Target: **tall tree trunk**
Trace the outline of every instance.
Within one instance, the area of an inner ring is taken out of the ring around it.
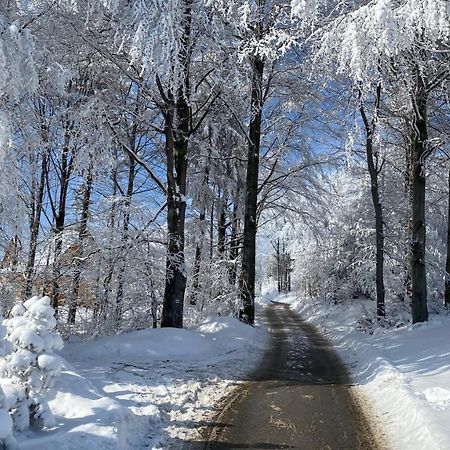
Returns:
[[[110,288],[114,269],[114,258],[110,256],[105,256],[106,272],[106,276],[101,270],[101,264],[97,277],[97,284],[94,311],[94,317],[101,320],[105,320],[107,316],[108,304]],[[113,199],[110,211],[109,212],[107,225],[110,235],[115,226],[116,216],[116,201]],[[115,166],[112,171],[111,175],[112,185],[112,192],[111,197],[115,200],[117,193],[117,166]]]
[[[445,289],[444,304],[448,309],[450,306],[450,171],[449,169],[448,180],[448,208],[447,231],[447,251],[445,272]]]
[[[412,295],[412,323],[427,321],[428,317],[426,273],[425,258],[426,231],[425,220],[425,189],[426,185],[425,174],[425,160],[427,155],[428,145],[427,110],[427,96],[426,87],[422,77],[417,69],[416,78],[416,88],[413,99],[413,106],[414,112],[412,120],[412,172],[411,195],[412,210],[411,231],[411,250],[410,255],[411,273]]]
[[[179,56],[183,72],[183,80],[177,91],[175,103],[166,96],[165,123],[165,147],[167,163],[167,224],[168,234],[165,285],[161,323],[161,327],[174,327],[181,328],[183,324],[183,312],[186,283],[185,257],[184,253],[185,239],[186,189],[189,138],[191,130],[192,114],[189,97],[190,91],[190,82],[189,77],[191,29],[192,17],[192,0],[184,0],[184,17],[183,32]]]
[[[210,208],[209,223],[209,257],[210,263],[211,263],[213,259],[214,249],[214,225],[215,203],[215,199],[213,198],[211,202]]]
[[[166,145],[167,167],[167,221],[168,235],[165,286],[161,326],[181,328],[183,324],[183,311],[186,282],[184,247],[185,243],[185,218],[186,204],[185,200],[186,186],[189,115],[189,108],[182,93],[180,93],[176,108],[180,122],[177,130],[178,138],[173,140],[173,122],[170,117],[171,113],[167,112],[166,125]]]
[[[290,292],[291,290],[291,283],[292,265],[292,260],[290,254],[288,256],[288,264],[287,281],[287,291]]]
[[[242,307],[240,314],[241,319],[246,323],[253,325],[255,316],[255,301],[256,253],[257,213],[257,201],[261,129],[261,125],[263,102],[263,83],[264,61],[258,54],[251,58],[252,73],[251,94],[251,117],[249,131],[249,139],[247,163],[246,186],[242,259],[242,266],[240,284]],[[257,24],[257,35],[261,37],[262,29],[262,22]]]
[[[41,166],[39,181],[37,188],[37,193],[33,188],[32,197],[30,228],[30,241],[26,269],[26,275],[25,298],[31,297],[33,289],[33,280],[35,265],[37,247],[43,206],[45,186],[48,168],[48,126],[45,117],[45,105],[41,102],[39,102],[40,133],[42,148],[43,148]]]
[[[226,227],[227,229],[226,220],[226,210],[227,208],[225,199],[222,204],[219,216],[218,223],[218,252],[219,258],[223,258],[225,253],[226,235]]]
[[[239,240],[238,236],[239,230],[238,207],[234,202],[233,209],[233,214],[231,227],[231,232],[229,248],[229,278],[231,286],[235,286],[236,281],[237,277],[237,261],[239,253]]]
[[[373,141],[371,136],[367,138],[366,144],[367,160],[371,183],[371,191],[372,199],[375,215],[376,252],[376,282],[377,304],[377,314],[380,318],[385,316],[385,297],[384,274],[384,232],[383,213],[379,190],[378,170],[375,167],[373,155]]]
[[[412,296],[411,276],[410,249],[409,242],[411,234],[411,216],[410,212],[412,208],[411,198],[412,186],[412,146],[411,142],[408,142],[405,150],[405,197],[407,200],[407,213],[405,219],[405,229],[406,233],[405,246],[405,263],[404,282],[403,284],[404,288],[403,293],[401,296],[401,300],[410,300]]]
[[[45,185],[47,176],[48,164],[48,151],[46,148],[42,156],[41,169],[39,183],[37,187],[37,193],[33,193],[32,204],[32,213],[30,223],[30,241],[26,269],[26,277],[25,298],[31,297],[33,289],[33,281],[37,248],[43,205]]]
[[[136,163],[134,158],[130,156],[129,159],[129,168],[127,188],[124,209],[124,219],[122,231],[121,260],[121,265],[118,274],[118,282],[116,298],[115,313],[115,318],[117,321],[121,319],[123,306],[124,282],[124,277],[126,266],[126,255],[127,245],[129,238],[128,234],[130,222],[130,210],[132,197],[134,190],[134,184],[136,168]],[[134,149],[135,140],[133,139],[133,147]]]
[[[204,243],[204,238],[205,232],[204,228],[205,224],[205,208],[203,205],[199,215],[200,236],[198,239],[196,245],[195,257],[192,278],[193,278],[192,285],[192,291],[190,301],[190,305],[196,305],[197,301],[198,292],[200,287],[200,274],[202,255],[202,251]]]
[[[91,201],[92,186],[93,180],[92,171],[92,167],[89,167],[88,170],[83,193],[81,216],[78,233],[78,245],[76,249],[74,261],[74,273],[71,292],[69,302],[68,316],[67,320],[69,324],[75,324],[78,301],[80,284],[83,264],[82,259],[84,255],[87,232],[87,226]]]
[[[186,185],[187,165],[189,107],[184,99],[184,95],[180,93],[176,108],[180,122],[177,130],[178,138],[173,139],[173,121],[166,118],[166,145],[167,167],[167,218],[168,238],[166,264],[166,275],[161,326],[182,328],[183,322],[183,310],[186,285],[185,260],[184,250],[185,240]]]
[[[156,329],[158,324],[158,319],[157,315],[158,309],[158,303],[155,291],[155,288],[152,273],[150,269],[149,273],[150,281],[150,287],[151,291],[150,292],[151,304],[152,326],[152,328]]]
[[[65,224],[67,200],[68,189],[73,166],[73,155],[70,155],[70,132],[71,126],[68,120],[65,125],[65,131],[64,146],[61,157],[61,162],[59,178],[59,192],[58,205],[54,210],[54,233],[55,237],[54,258],[52,272],[52,281],[51,302],[52,306],[55,310],[56,315],[58,312],[58,300],[60,293],[60,260],[62,248],[63,233],[65,228]],[[49,186],[49,179],[47,183]]]
[[[276,251],[277,271],[277,284],[278,292],[280,293],[282,289],[281,280],[281,270],[280,251],[280,240],[278,239],[275,247]]]
[[[96,302],[96,316],[100,316],[106,319],[109,300],[109,296],[114,269],[114,257],[112,256],[107,257],[107,265],[106,276],[103,278],[102,283],[101,295]],[[111,233],[115,227],[117,207],[116,199],[118,188],[117,174],[118,170],[117,166],[115,166],[112,171],[111,177],[112,183],[112,192],[111,196],[113,200],[109,214],[108,221],[108,227]]]
[[[376,252],[376,284],[377,306],[377,317],[385,317],[385,296],[384,273],[384,232],[383,211],[380,198],[379,185],[379,169],[375,159],[373,144],[373,140],[378,118],[378,114],[381,100],[381,85],[379,84],[377,89],[374,114],[372,119],[369,123],[364,106],[361,102],[360,108],[360,112],[364,123],[366,136],[366,154],[367,164],[371,182],[371,193],[375,216]]]

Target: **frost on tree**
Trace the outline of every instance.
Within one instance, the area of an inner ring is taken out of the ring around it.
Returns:
[[[33,49],[32,39],[28,31],[21,28],[18,24],[10,23],[0,14],[0,149],[4,149],[9,144],[10,138],[8,114],[8,107],[24,92],[30,92],[35,90],[37,83],[37,75],[34,69],[32,53]]]
[[[59,357],[53,354],[54,350],[59,350],[64,346],[59,334],[55,331],[56,321],[49,297],[34,297],[22,304],[16,305],[11,312],[12,318],[5,321],[7,328],[7,337],[13,346],[13,352],[6,357],[5,371],[14,383],[24,388],[24,398],[19,402],[14,419],[14,425],[19,430],[27,429],[30,424],[37,428],[50,427],[54,425],[54,419],[47,402],[47,395],[49,390],[53,385],[61,370],[61,361]]]
[[[339,17],[327,29],[322,38],[321,45],[316,57],[316,61],[322,61],[324,65],[334,65],[334,60],[337,59],[339,72],[348,74],[354,79],[361,83],[370,82],[376,73],[381,76],[384,67],[389,67],[387,63],[401,63],[413,62],[416,55],[420,57],[418,47],[432,51],[438,49],[441,42],[447,42],[450,36],[450,4],[444,0],[410,0],[399,2],[394,2],[390,0],[378,0],[355,10],[343,17]]]
[[[338,73],[348,75],[361,93],[370,92],[375,80],[390,101],[404,106],[402,114],[408,116],[408,143],[407,184],[410,201],[410,219],[409,270],[408,293],[411,297],[413,323],[428,320],[426,262],[426,223],[425,212],[426,160],[433,151],[432,134],[428,110],[434,93],[439,90],[445,91],[445,83],[449,80],[448,63],[444,55],[448,52],[447,44],[450,37],[450,3],[444,0],[405,0],[401,1],[377,0],[356,9],[331,23],[323,35],[315,60],[326,70],[335,67]]]

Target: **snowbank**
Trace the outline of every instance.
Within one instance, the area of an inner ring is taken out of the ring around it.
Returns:
[[[104,338],[94,342],[80,343],[68,343],[60,353],[64,364],[61,376],[56,385],[49,403],[56,420],[56,428],[42,432],[29,431],[18,435],[22,450],[77,450],[81,449],[118,450],[176,448],[199,437],[200,431],[216,413],[215,404],[239,385],[241,379],[260,356],[266,342],[267,335],[263,330],[247,326],[235,319],[226,317],[209,318],[195,329],[150,329]]]
[[[61,375],[53,390],[49,403],[50,408],[55,416],[56,426],[50,430],[39,432],[28,431],[17,435],[21,450],[78,450],[82,448],[91,449],[110,449],[127,448],[128,438],[127,425],[133,421],[132,414],[115,400],[101,395],[98,391],[88,380],[77,373],[65,360]]]
[[[277,299],[288,303],[304,317],[322,329],[332,342],[349,368],[360,392],[367,398],[386,434],[386,441],[397,450],[425,449],[429,450],[450,448],[450,352],[450,318],[443,316],[430,316],[429,323],[412,325],[391,329],[376,327],[370,333],[357,330],[357,323],[364,316],[375,317],[375,302],[355,300],[344,305],[334,305],[322,301],[305,299],[300,300],[292,296],[282,296]]]
[[[254,328],[245,325],[236,319],[228,317],[219,317],[208,319],[196,328],[191,330],[170,328],[154,329],[149,329],[103,338],[95,342],[83,343],[73,343],[67,344],[62,354],[68,361],[93,360],[97,363],[105,361],[117,361],[123,363],[140,361],[198,359],[210,358],[225,352],[244,350],[246,346],[253,346],[260,338],[260,331]]]

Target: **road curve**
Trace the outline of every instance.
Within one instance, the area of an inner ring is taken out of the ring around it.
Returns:
[[[304,321],[285,304],[274,304],[266,308],[264,319],[271,333],[271,344],[262,362],[244,388],[238,391],[215,421],[214,425],[207,431],[203,449],[284,449],[325,450],[381,449],[362,410],[352,395],[348,373],[339,358],[326,339],[320,335],[312,325]]]

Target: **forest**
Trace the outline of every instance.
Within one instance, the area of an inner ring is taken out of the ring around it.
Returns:
[[[37,294],[49,295],[63,330],[90,336],[150,325],[176,326],[197,321],[212,311],[240,314],[245,321],[253,324],[255,288],[272,274],[268,248],[280,238],[293,256],[293,287],[307,294],[331,296],[338,300],[364,296],[377,301],[379,316],[412,303],[412,321],[427,321],[428,310],[450,302],[448,242],[448,153],[449,7],[446,1],[371,2],[295,1],[200,1],[134,2],[44,1],[16,2],[8,0],[2,10],[2,197],[1,201],[2,307],[5,312],[15,300]],[[257,228],[261,237],[261,251],[256,245]]]
[[[260,297],[270,285],[277,292],[317,300],[324,310],[341,304],[350,306],[362,301],[375,305],[370,314],[359,317],[359,326],[388,328],[427,322],[431,313],[445,316],[450,303],[450,2],[439,0],[1,0],[0,9],[0,307],[6,321],[0,334],[22,349],[28,348],[23,334],[14,341],[14,328],[23,326],[25,318],[52,335],[57,331],[66,340],[90,341],[120,333],[151,328],[193,328],[214,316],[239,318],[245,325],[256,325]],[[53,336],[37,353],[58,350],[63,343]],[[57,371],[50,359],[41,370]],[[9,359],[5,373],[18,370]]]

